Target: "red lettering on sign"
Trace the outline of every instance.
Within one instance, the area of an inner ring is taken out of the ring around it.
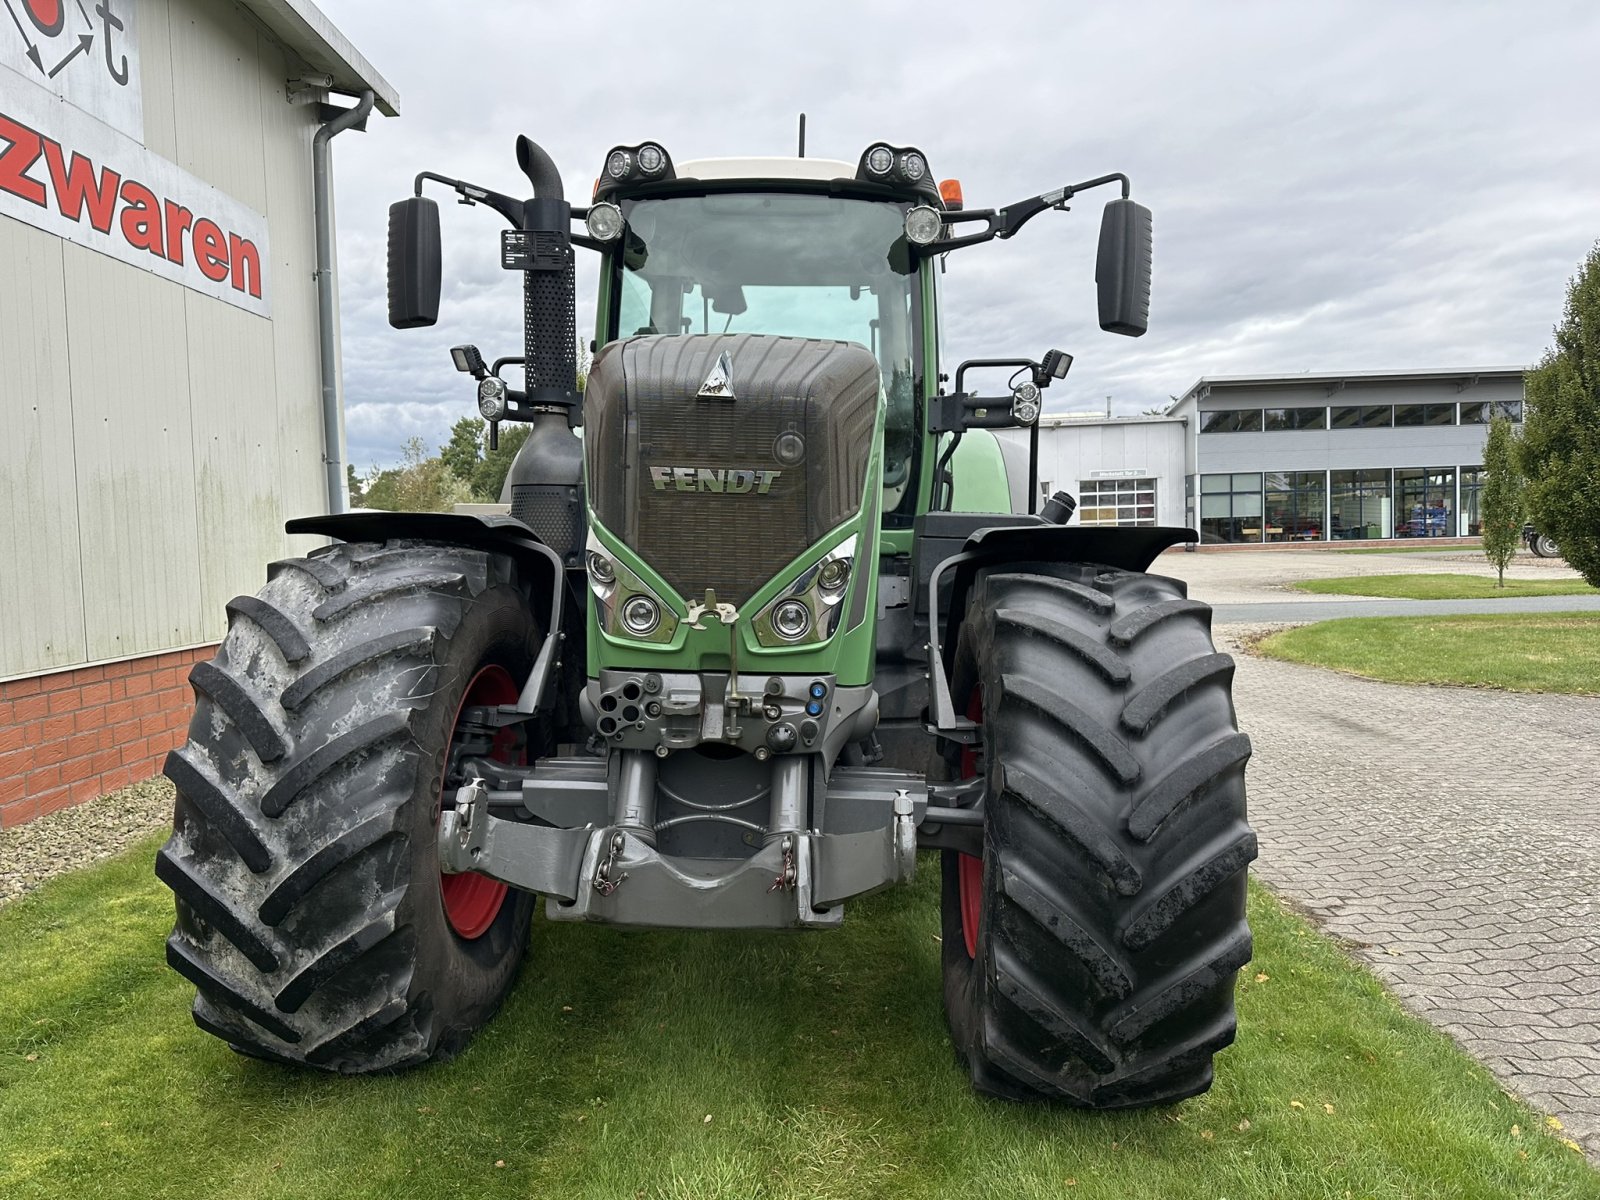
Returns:
[[[193,219],[193,212],[169,199],[164,202],[165,227],[167,254],[169,261],[181,266],[184,261],[184,235],[188,230]]]
[[[41,207],[46,206],[46,190],[43,184],[29,177],[26,173],[41,155],[42,136],[36,131],[0,114],[0,139],[7,144],[0,151],[0,189],[10,193]]]
[[[259,251],[253,242],[230,233],[229,238],[229,255],[232,261],[232,277],[231,284],[234,290],[244,292],[257,299],[262,296]]]
[[[195,260],[202,274],[212,282],[220,282],[228,277],[230,267],[227,256],[227,243],[219,226],[209,218],[202,218],[194,223],[193,234]]]
[[[165,256],[162,234],[159,200],[147,186],[135,180],[126,180],[122,186],[121,195],[124,205],[120,219],[121,235],[133,247],[147,251],[159,257]]]
[[[100,170],[97,187],[94,166],[90,160],[76,152],[71,153],[70,163],[64,161],[62,146],[49,138],[43,140],[43,148],[59,212],[70,220],[80,221],[87,200],[91,225],[102,234],[110,232],[121,175],[108,167]]]

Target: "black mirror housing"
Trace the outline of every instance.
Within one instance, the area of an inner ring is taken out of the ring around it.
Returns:
[[[1096,275],[1100,326],[1105,331],[1135,337],[1147,332],[1151,283],[1153,235],[1151,210],[1130,199],[1122,198],[1108,202],[1104,210],[1098,248]]]
[[[439,211],[435,201],[414,195],[392,205],[389,210],[388,243],[388,296],[389,324],[398,329],[434,326],[438,318],[441,290],[442,258]]]

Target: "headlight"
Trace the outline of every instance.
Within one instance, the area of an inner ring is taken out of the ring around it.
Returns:
[[[646,596],[636,595],[628,600],[622,607],[621,616],[623,625],[630,633],[640,637],[646,636],[654,631],[660,622],[660,609],[654,600]]]
[[[831,559],[824,563],[818,577],[819,587],[826,592],[842,591],[848,582],[850,571],[849,561],[845,559]]]
[[[609,202],[601,201],[591,206],[585,219],[586,227],[591,237],[603,242],[614,240],[623,231],[624,219],[619,207]]]
[[[805,604],[797,600],[785,600],[774,609],[772,621],[774,630],[781,637],[788,641],[796,641],[805,636],[811,625],[811,616],[810,611]]]
[[[590,550],[587,555],[587,565],[590,576],[597,583],[603,586],[613,584],[616,578],[615,567],[610,558],[597,550]]]
[[[906,215],[904,229],[907,240],[916,245],[927,245],[938,239],[943,229],[944,222],[939,212],[930,206],[919,205],[910,209]]]
[[[504,418],[508,410],[507,391],[505,383],[498,378],[491,376],[480,381],[478,388],[478,407],[483,418],[490,421],[498,421]]]

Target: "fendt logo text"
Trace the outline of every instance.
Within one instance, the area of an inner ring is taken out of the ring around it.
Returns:
[[[754,469],[722,469],[664,466],[651,466],[649,470],[656,491],[663,491],[673,487],[676,491],[766,495],[783,472],[778,470]]]

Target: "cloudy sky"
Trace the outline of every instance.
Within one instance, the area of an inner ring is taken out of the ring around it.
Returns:
[[[1069,380],[1052,390],[1052,409],[1141,411],[1182,393],[1199,375],[1527,364],[1539,356],[1559,315],[1565,281],[1600,232],[1600,100],[1594,85],[1600,6],[1585,2],[1243,3],[925,3],[575,2],[320,0],[321,7],[400,91],[402,115],[335,143],[349,455],[358,468],[395,461],[411,435],[438,445],[455,419],[473,412],[471,386],[451,369],[447,347],[472,340],[489,356],[521,353],[520,279],[498,268],[498,217],[442,201],[446,270],[441,322],[433,330],[393,331],[386,325],[383,265],[385,210],[425,168],[522,195],[512,144],[520,132],[545,145],[562,169],[569,198],[585,200],[610,145],[659,139],[676,158],[793,152],[797,113],[807,112],[809,154],[853,160],[875,139],[923,147],[937,176],[961,179],[969,207],[998,206],[1062,184],[1121,169],[1155,215],[1156,260],[1151,332],[1136,341],[1100,332],[1094,320],[1093,252],[1103,193],[1086,193],[1069,214],[1044,213],[1016,238],[952,255],[945,288],[946,360],[1066,349],[1077,357]],[[579,250],[580,330],[590,325],[597,257]]]

